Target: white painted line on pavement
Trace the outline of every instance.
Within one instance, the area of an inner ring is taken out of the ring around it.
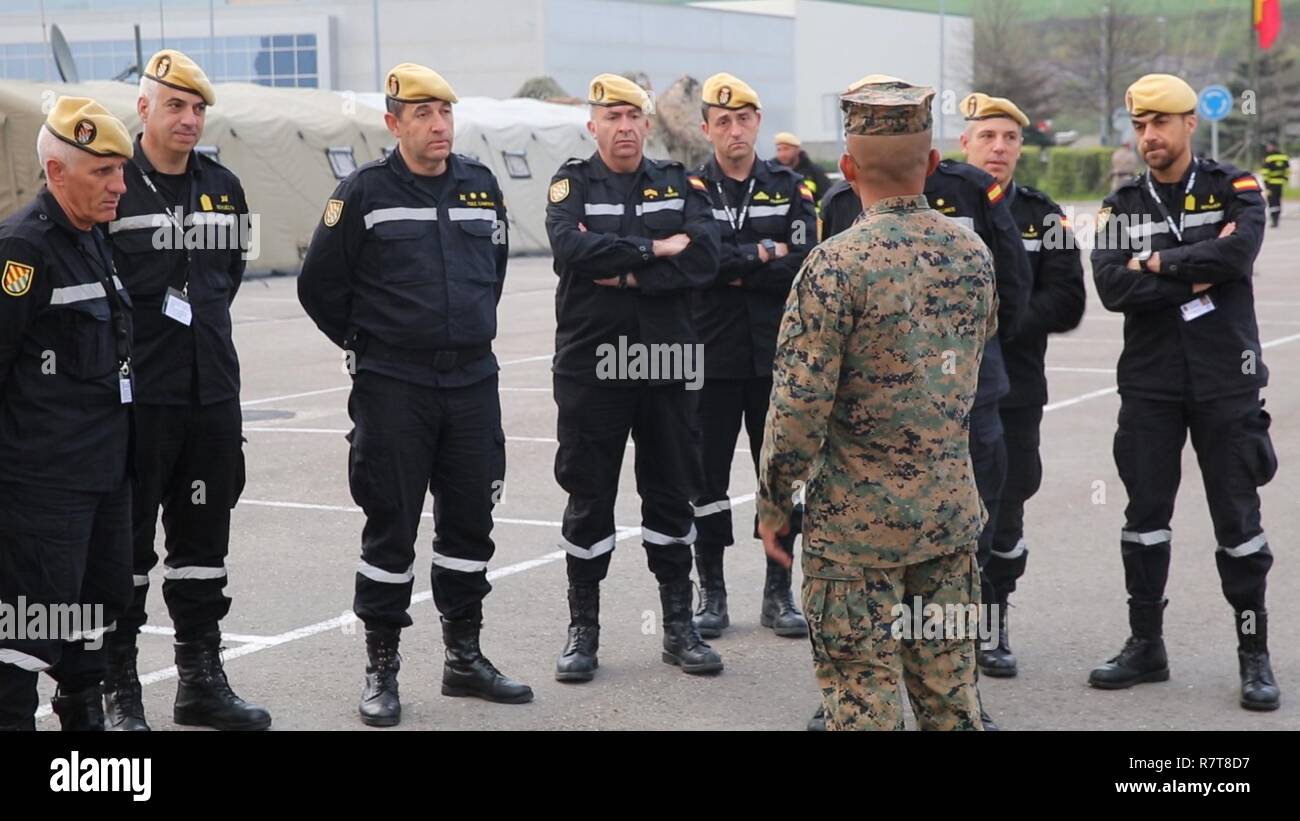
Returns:
[[[344,627],[359,621],[353,612],[346,612],[339,616],[272,636],[262,637],[257,641],[222,651],[225,662]],[[562,550],[556,550],[537,558],[523,561],[487,572],[487,581],[493,581],[523,572],[558,561],[568,555]],[[140,684],[144,686],[175,678],[177,674],[176,666],[172,666],[140,676]],[[622,541],[640,535],[641,528],[620,528],[615,541]],[[411,601],[412,606],[432,599],[432,591],[425,591],[412,596]],[[732,499],[733,507],[753,501],[756,495],[752,493]],[[39,720],[52,715],[51,707],[47,704],[38,709],[35,716]]]

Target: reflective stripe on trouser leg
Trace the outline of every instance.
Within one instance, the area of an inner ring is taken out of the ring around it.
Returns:
[[[637,389],[592,385],[555,374],[553,395],[557,406],[557,445],[554,466],[556,480],[568,496],[558,546],[566,552],[566,570],[570,582],[598,582],[604,579],[616,543],[614,509],[620,473],[632,420],[641,392]]]
[[[355,376],[348,406],[355,427],[349,435],[349,483],[353,498],[365,513],[360,560],[355,578],[354,612],[368,629],[401,629],[413,623],[408,612],[414,578],[415,540],[432,472],[438,398],[436,390],[362,370]]]
[[[721,548],[734,544],[733,518],[728,492],[737,439],[743,421],[745,380],[706,379],[700,394],[696,422],[700,435],[699,458],[700,490],[692,505],[700,547]]]
[[[492,511],[497,500],[503,498],[506,467],[505,438],[502,428],[497,379],[496,375],[471,385],[442,391],[440,428],[442,432],[434,455],[432,482],[435,531],[431,576],[434,601],[440,613],[449,620],[481,620],[482,602],[491,589],[486,571],[494,552]]]

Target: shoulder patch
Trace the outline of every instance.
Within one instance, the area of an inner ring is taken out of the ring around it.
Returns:
[[[697,190],[707,193],[708,189],[705,183],[700,177],[693,175],[687,175],[691,186]]]
[[[813,194],[806,182],[801,181],[798,186],[799,194],[805,199],[811,202],[815,201]]]
[[[344,201],[340,199],[328,199],[323,215],[323,222],[326,227],[333,227],[339,223],[344,206]]]
[[[995,205],[1004,198],[1004,191],[1002,187],[999,183],[995,182],[986,189],[986,194],[990,203]]]
[[[1104,206],[1099,212],[1096,219],[1096,227],[1098,231],[1102,230],[1108,222],[1113,210],[1111,206]]]
[[[29,291],[34,277],[35,270],[33,266],[10,260],[5,263],[2,277],[0,277],[0,287],[6,295],[14,297],[22,297]]]
[[[563,178],[551,184],[548,191],[548,198],[551,203],[559,203],[565,200],[569,196],[571,188],[569,178]]]
[[[1261,190],[1258,180],[1252,174],[1247,174],[1233,180],[1232,185],[1234,192],[1257,191]]]

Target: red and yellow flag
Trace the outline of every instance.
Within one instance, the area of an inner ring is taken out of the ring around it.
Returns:
[[[1283,24],[1281,0],[1254,0],[1253,24],[1256,31],[1260,48],[1266,50],[1272,47],[1280,32]]]

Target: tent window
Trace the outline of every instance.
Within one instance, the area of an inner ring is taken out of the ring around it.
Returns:
[[[510,177],[514,179],[528,179],[532,177],[527,158],[526,151],[515,152],[509,151],[502,151],[503,160]]]
[[[352,146],[344,147],[331,147],[326,150],[328,160],[336,180],[343,180],[357,169]]]
[[[220,150],[218,146],[212,145],[200,145],[195,148],[196,152],[214,161],[219,161]]]

